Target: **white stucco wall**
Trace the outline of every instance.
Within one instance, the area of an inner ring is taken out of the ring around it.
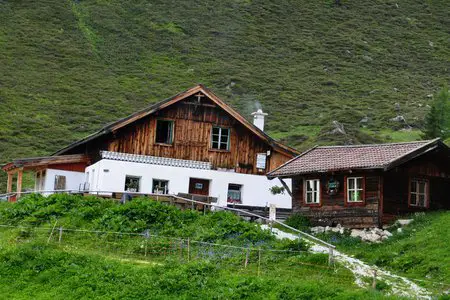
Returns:
[[[190,177],[210,180],[209,192],[209,196],[218,197],[218,204],[223,205],[227,205],[227,200],[228,184],[233,183],[242,185],[242,205],[257,206],[265,206],[269,203],[274,203],[279,208],[291,208],[291,199],[288,193],[276,195],[272,195],[268,188],[275,186],[281,186],[281,184],[277,179],[269,180],[264,176],[243,174],[223,171],[195,169],[167,166],[130,162],[103,159],[98,162],[86,168],[86,172],[90,174],[82,179],[89,177],[90,190],[99,191],[124,192],[126,175],[136,176],[141,177],[140,184],[140,193],[152,193],[152,189],[153,179],[169,180],[169,194],[188,193]],[[287,185],[291,188],[291,180],[286,180]]]
[[[53,169],[46,169],[46,174],[44,180],[44,186],[43,191],[50,191],[54,190],[55,176],[58,175],[62,176],[66,176],[66,190],[79,190],[79,186],[85,181],[85,173],[81,172],[69,171]]]

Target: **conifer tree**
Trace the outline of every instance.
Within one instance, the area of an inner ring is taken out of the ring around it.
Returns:
[[[424,138],[429,139],[440,137],[440,138],[445,139],[450,136],[450,95],[449,91],[447,87],[443,87],[439,92],[432,105],[425,119],[424,135],[423,136]]]

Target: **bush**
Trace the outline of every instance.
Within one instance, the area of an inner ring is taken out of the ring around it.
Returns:
[[[288,217],[285,222],[287,225],[297,229],[303,231],[307,230],[311,225],[311,224],[308,218],[298,213],[295,213]]]

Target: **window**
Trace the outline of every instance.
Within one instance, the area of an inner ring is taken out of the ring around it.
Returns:
[[[55,178],[54,186],[54,190],[65,190],[66,188],[66,176],[58,175],[56,175]]]
[[[427,197],[428,183],[426,180],[416,179],[412,179],[410,182],[410,205],[413,206],[423,207],[427,207]]]
[[[128,192],[139,192],[140,190],[140,179],[142,178],[135,176],[131,176],[127,175],[125,181],[125,186],[124,190]]]
[[[156,143],[171,144],[173,143],[173,126],[174,122],[169,120],[157,120],[156,127],[156,136],[155,141]]]
[[[230,203],[242,203],[241,193],[242,185],[234,184],[229,184],[228,187],[228,191],[227,202]]]
[[[170,181],[166,180],[153,179],[153,193],[156,194],[168,194],[168,186],[169,182]]]
[[[225,150],[229,150],[230,133],[230,129],[228,128],[214,127],[212,128],[211,147],[212,149]]]
[[[347,202],[362,202],[363,200],[363,177],[351,177],[347,178]]]
[[[305,182],[306,186],[305,193],[305,203],[308,204],[319,204],[320,202],[320,180],[318,179],[314,179],[312,180],[306,180]]]

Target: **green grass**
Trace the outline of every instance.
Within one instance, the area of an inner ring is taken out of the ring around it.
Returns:
[[[268,251],[288,249],[306,250],[306,246],[296,241],[276,241],[271,235],[254,224],[246,222],[231,213],[219,212],[204,215],[196,212],[184,211],[146,199],[136,199],[123,205],[116,202],[89,197],[85,198],[65,195],[52,195],[47,198],[31,195],[14,204],[4,203],[0,206],[0,224],[10,224],[13,228],[0,228],[0,295],[8,295],[8,299],[90,299],[94,298],[109,299],[113,298],[140,299],[266,299],[386,299],[386,289],[380,285],[378,289],[356,287],[351,271],[338,266],[334,268],[329,268],[327,255],[302,252],[288,253]],[[138,234],[148,229],[151,236],[147,239],[142,236],[64,231],[60,241],[58,230],[51,236],[51,228],[61,226],[65,228],[117,231]],[[203,246],[193,241],[204,241],[253,248],[249,255],[248,266],[244,268],[246,250],[213,246]],[[170,235],[183,238],[183,241],[168,237]],[[187,237],[191,240],[188,248]],[[257,249],[262,249],[260,256]]]
[[[302,150],[315,144],[362,143],[386,140],[384,134],[376,138],[369,133],[400,128],[390,121],[396,114],[394,103],[400,103],[401,113],[416,130],[421,128],[431,100],[427,95],[432,94],[448,81],[450,49],[448,34],[447,0],[428,1],[408,0],[396,2],[386,0],[370,1],[344,1],[342,6],[335,6],[333,1],[219,1],[206,0],[177,3],[162,1],[83,0],[1,1],[0,6],[0,114],[0,163],[13,158],[46,155],[96,130],[105,124],[201,82],[210,87],[229,104],[249,118],[257,100],[269,114],[266,125],[267,131]],[[332,119],[345,123],[347,136],[336,136],[328,134]],[[359,121],[366,116],[370,119],[366,126],[369,134],[361,132]],[[4,190],[6,181],[3,174],[0,178],[0,190]],[[393,141],[405,137],[391,135]]]
[[[339,249],[346,253],[352,254],[357,258],[407,277],[425,281],[416,283],[441,292],[450,287],[450,254],[448,242],[450,238],[450,212],[432,212],[432,213],[413,215],[414,221],[411,225],[404,227],[402,233],[397,233],[394,227],[394,236],[380,244],[361,243],[359,239],[346,236],[342,237],[336,234],[321,235],[321,237],[335,243]],[[443,285],[432,283],[437,282]]]
[[[319,269],[298,264],[304,259],[294,258],[271,266],[258,276],[256,266],[249,266],[246,270],[236,265],[217,264],[212,261],[196,261],[182,263],[169,259],[155,263],[130,260],[121,260],[98,254],[75,254],[44,243],[31,243],[3,248],[0,252],[0,293],[11,299],[25,299],[29,298],[40,299],[110,299],[115,298],[138,299],[280,299],[353,299],[358,298],[385,299],[382,293],[374,290],[357,288],[352,282],[348,272],[342,269],[336,273],[332,270]]]

